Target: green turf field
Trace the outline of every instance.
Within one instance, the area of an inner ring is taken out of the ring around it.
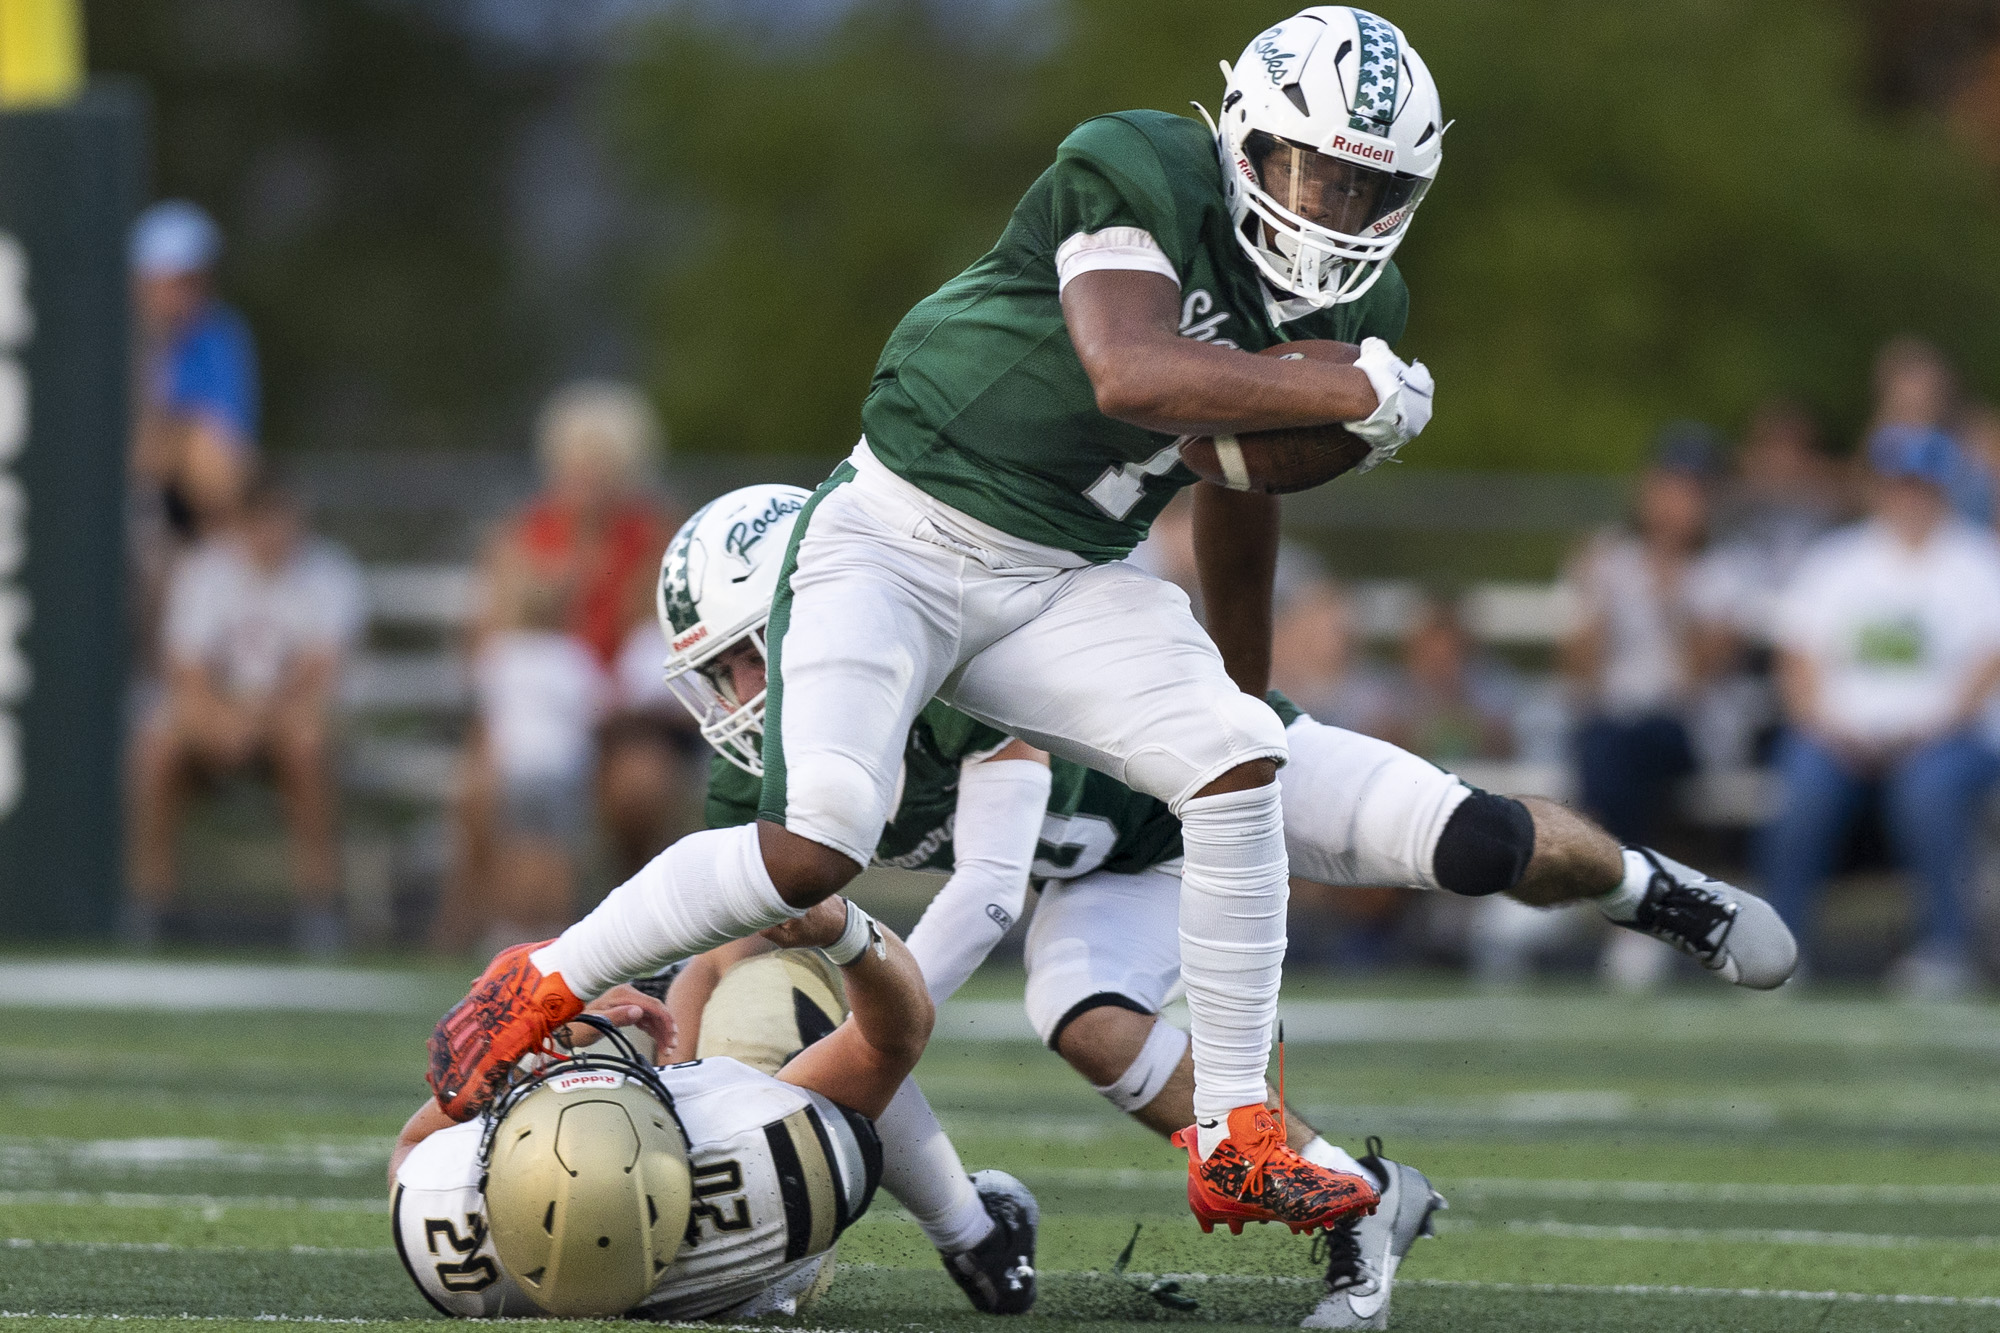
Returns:
[[[1371,1131],[1434,1177],[1453,1201],[1436,1240],[1419,1242],[1396,1293],[1394,1327],[1411,1330],[1973,1330],[2000,1326],[2000,1007],[1903,1008],[1857,999],[1748,997],[1694,984],[1651,1002],[1565,990],[1488,999],[1438,983],[1339,989],[1320,979],[1287,992],[1292,1100],[1352,1147]],[[388,1239],[382,1171],[389,1137],[421,1095],[421,1046],[432,1016],[465,981],[455,972],[402,976],[380,1013],[221,1013],[0,1008],[6,1070],[0,1093],[0,1333],[117,1320],[416,1320],[434,1317],[402,1275]],[[975,1003],[948,1010],[920,1076],[972,1166],[1003,1166],[1024,1178],[1043,1201],[1039,1325],[1079,1329],[1180,1321],[1249,1328],[1294,1325],[1317,1293],[1307,1244],[1268,1227],[1204,1238],[1185,1214],[1175,1152],[1119,1119],[1049,1054],[1017,1036],[1018,975],[978,977]],[[957,1329],[976,1323],[913,1227],[887,1198],[841,1242],[841,1277],[804,1325],[830,1329]],[[1140,1289],[1158,1275],[1174,1275],[1201,1309],[1173,1314]],[[1138,1225],[1131,1273],[1108,1272]],[[157,1003],[188,1001],[168,984]]]

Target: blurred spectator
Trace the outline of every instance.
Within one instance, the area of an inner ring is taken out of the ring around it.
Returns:
[[[1699,692],[1727,655],[1727,641],[1712,626],[1723,614],[1725,583],[1715,562],[1703,555],[1716,453],[1711,431],[1684,421],[1662,431],[1652,463],[1640,479],[1632,532],[1599,536],[1589,544],[1567,575],[1578,609],[1577,626],[1562,647],[1563,666],[1578,692],[1583,716],[1576,741],[1582,804],[1624,843],[1650,843],[1671,785],[1697,767],[1688,727]]]
[[[1365,662],[1360,654],[1350,600],[1312,553],[1288,544],[1281,549],[1275,587],[1271,684],[1319,722],[1377,735],[1387,718],[1390,689],[1382,674]]]
[[[1889,340],[1878,355],[1875,376],[1876,410],[1870,426],[1869,439],[1889,426],[1941,431],[1954,436],[1960,423],[1960,382],[1949,361],[1934,344],[1908,334]],[[1943,489],[1955,509],[1975,524],[1991,524],[1995,515],[1996,476],[1977,452],[1955,451]]]
[[[157,645],[159,618],[174,560],[198,537],[218,529],[230,519],[255,466],[259,402],[257,370],[250,334],[242,318],[214,296],[213,270],[221,248],[220,232],[204,210],[184,200],[157,202],[140,214],[130,238],[137,383],[130,465],[132,477],[130,550],[135,569],[136,640],[148,656]]]
[[[1970,462],[1983,471],[1989,479],[2000,479],[2000,410],[1990,404],[1980,403],[1971,406],[1961,416],[1958,427],[1958,439]],[[1988,517],[1989,524],[2000,525],[2000,505]]]
[[[193,203],[173,199],[146,208],[133,227],[131,253],[140,381],[132,467],[141,484],[159,503],[166,521],[178,536],[188,540],[230,517],[255,466],[259,407],[257,369],[250,333],[242,317],[215,297],[213,268],[221,250],[221,234],[212,219]]]
[[[1517,695],[1505,666],[1477,649],[1453,602],[1434,598],[1425,604],[1406,633],[1402,646],[1402,674],[1388,698],[1381,723],[1383,737],[1442,766],[1473,759],[1499,760],[1513,757],[1512,717]]]
[[[1789,580],[1809,545],[1847,516],[1847,505],[1838,468],[1822,447],[1816,423],[1801,405],[1779,398],[1762,404],[1752,415],[1737,457],[1736,475],[1718,512],[1715,558],[1728,583],[1726,627],[1752,646],[1767,647],[1777,594]]]
[[[594,729],[605,711],[610,683],[590,650],[564,627],[568,609],[561,588],[528,577],[510,585],[513,604],[499,609],[506,620],[483,639],[474,668],[479,727],[492,775],[492,794],[497,816],[493,826],[491,865],[481,879],[479,905],[480,946],[489,952],[559,932],[575,917],[577,866],[588,830]]]
[[[1949,362],[1935,345],[1914,335],[1901,335],[1886,342],[1878,353],[1874,367],[1873,383],[1876,405],[1869,433],[1889,425],[1943,428],[1955,414],[1958,392],[1957,378]]]
[[[249,488],[237,523],[203,542],[179,565],[169,588],[163,628],[164,694],[134,735],[131,781],[130,899],[124,924],[127,940],[146,947],[156,942],[175,887],[175,839],[186,798],[202,779],[244,769],[259,760],[267,765],[282,799],[292,844],[292,873],[298,900],[294,933],[297,947],[319,956],[341,947],[337,802],[332,751],[333,713],[342,666],[365,624],[364,590],[357,567],[337,545],[308,536],[297,502],[267,479]]]
[[[559,390],[544,407],[537,422],[537,451],[544,482],[543,493],[500,529],[488,550],[484,572],[492,605],[517,605],[508,585],[526,578],[561,590],[564,627],[590,650],[602,668],[610,671],[630,631],[653,616],[652,589],[660,557],[675,525],[648,490],[662,445],[656,415],[643,395],[629,386],[609,381],[584,381]]]
[[[707,760],[713,753],[693,725],[690,715],[664,687],[667,642],[654,619],[649,618],[630,632],[613,670],[612,711],[600,727],[597,791],[601,823],[608,837],[616,877],[627,878],[683,834],[701,825],[700,797],[705,790]]]
[[[1777,620],[1780,681],[1789,728],[1777,757],[1784,788],[1783,808],[1763,836],[1759,852],[1764,883],[1772,900],[1803,940],[1810,904],[1868,787],[1879,783],[1898,856],[1915,873],[1922,889],[1915,948],[1899,963],[1894,980],[1909,995],[1942,996],[1961,993],[1974,984],[1966,901],[1971,839],[1979,801],[2000,765],[1972,728],[2000,676],[2000,542],[1953,515],[1946,491],[1958,462],[1953,442],[1936,431],[1890,426],[1876,431],[1868,449],[1874,476],[1871,519],[1828,537],[1812,549],[1781,602]]]
[[[600,674],[611,675],[630,635],[653,619],[652,592],[661,555],[675,524],[648,489],[655,461],[664,447],[656,417],[642,393],[616,382],[584,381],[559,390],[546,404],[537,421],[537,451],[544,481],[543,493],[497,531],[482,562],[483,613],[474,631],[473,658],[479,663],[494,636],[520,628],[521,607],[553,599],[556,627],[587,652]],[[459,853],[433,935],[440,948],[465,947],[486,930],[484,898],[498,841],[502,794],[486,729],[476,726],[467,751],[459,803]],[[612,729],[597,758],[606,773],[614,776],[603,809],[640,827],[614,830],[613,843],[644,841],[662,824],[657,791],[627,775],[645,776],[648,765],[627,763],[626,746],[658,744],[648,731]]]

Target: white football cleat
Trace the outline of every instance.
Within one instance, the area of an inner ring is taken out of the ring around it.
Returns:
[[[1618,925],[1649,935],[1697,959],[1707,969],[1737,985],[1766,991],[1780,986],[1791,976],[1799,961],[1796,940],[1780,916],[1766,901],[1647,848],[1633,848],[1654,870],[1642,901],[1631,919],[1610,918]]]
[[[1392,1282],[1398,1266],[1419,1237],[1435,1235],[1432,1216],[1449,1205],[1419,1170],[1383,1157],[1380,1139],[1370,1137],[1367,1154],[1357,1159],[1381,1180],[1380,1204],[1372,1214],[1348,1219],[1323,1233],[1328,1252],[1327,1293],[1300,1325],[1308,1329],[1387,1329]]]

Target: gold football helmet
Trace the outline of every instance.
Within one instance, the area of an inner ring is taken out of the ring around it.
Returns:
[[[583,1051],[551,1061],[510,1088],[492,1107],[482,1150],[485,1194],[493,1243],[502,1264],[533,1302],[553,1315],[609,1317],[625,1313],[650,1293],[683,1244],[693,1195],[687,1141],[668,1092],[623,1036],[607,1023],[587,1016],[579,1020],[605,1032],[610,1052]]]

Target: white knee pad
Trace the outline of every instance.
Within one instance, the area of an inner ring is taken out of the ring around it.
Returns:
[[[851,757],[820,752],[786,765],[784,825],[787,830],[835,849],[865,867],[870,863],[886,822],[890,797],[897,794],[901,773],[875,774],[867,765]]]
[[[1063,1024],[1104,997],[1142,1014],[1157,1014],[1180,979],[1181,963],[1177,913],[1180,886],[1178,862],[1131,875],[1097,872],[1074,882],[1046,884],[1029,924],[1024,952],[1028,975],[1023,1004],[1039,1038],[1052,1047]]]
[[[1180,1064],[1190,1042],[1187,1034],[1161,1017],[1154,1024],[1142,1048],[1129,1067],[1110,1085],[1093,1087],[1122,1112],[1133,1113],[1151,1103],[1159,1094]]]
[[[1212,714],[1220,756],[1199,769],[1177,759],[1171,766],[1154,761],[1167,757],[1154,750],[1135,755],[1128,768],[1127,784],[1166,801],[1177,816],[1186,800],[1214,780],[1239,765],[1261,759],[1271,759],[1284,765],[1289,753],[1285,727],[1269,705],[1232,687],[1212,700]],[[1134,779],[1141,777],[1152,780],[1146,784]]]

